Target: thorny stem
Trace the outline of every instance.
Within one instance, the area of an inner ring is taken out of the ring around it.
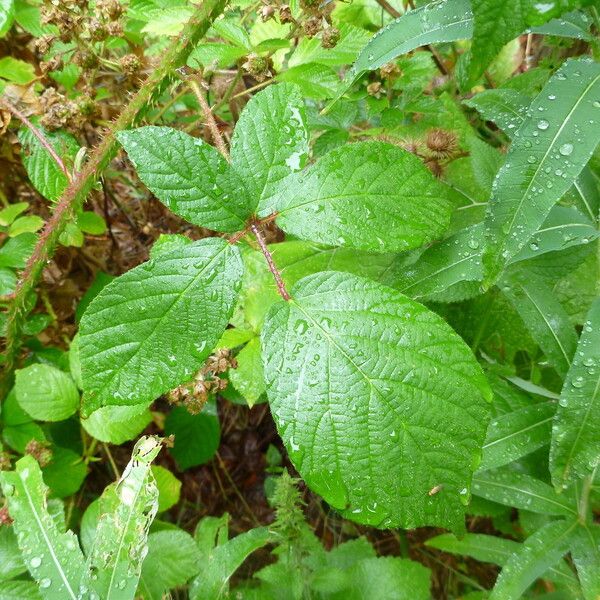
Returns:
[[[158,67],[152,71],[138,92],[133,96],[98,146],[92,152],[88,161],[67,187],[40,235],[37,243],[20,277],[11,303],[6,314],[5,336],[6,342],[4,367],[0,380],[0,401],[4,398],[10,388],[21,345],[22,329],[26,313],[27,298],[33,292],[45,266],[52,256],[62,231],[85,201],[89,193],[119,149],[114,133],[129,127],[143,114],[145,107],[160,96],[172,80],[172,72],[186,62],[188,56],[216,18],[222,13],[227,0],[205,0],[192,16],[181,35],[171,44]]]
[[[42,146],[46,149],[59,168],[65,175],[70,183],[72,180],[72,176],[60,157],[41,131],[20,111],[14,106],[4,99],[0,105],[4,107],[21,121],[31,132],[38,140]]]
[[[279,293],[284,300],[289,301],[291,298],[285,287],[282,277],[275,264],[272,256],[268,248],[265,240],[259,228],[255,222],[250,227],[256,238],[260,248],[266,260],[270,270],[275,280],[277,287]]]
[[[207,124],[211,133],[214,142],[217,148],[224,158],[229,162],[230,158],[226,145],[216,122],[212,111],[209,105],[205,94],[201,89],[198,83],[195,80],[191,79],[186,82],[196,97],[200,106]]]

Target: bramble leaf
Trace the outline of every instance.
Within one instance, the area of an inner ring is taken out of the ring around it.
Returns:
[[[231,232],[243,229],[246,219],[252,212],[252,200],[240,179],[214,147],[181,131],[166,127],[148,126],[118,133],[117,137],[127,152],[142,182],[172,211],[190,222],[216,231]]]
[[[273,205],[261,205],[261,217],[278,210],[277,223],[287,232],[300,238],[321,243],[378,252],[401,251],[421,246],[441,235],[448,228],[451,208],[448,188],[431,174],[415,156],[393,145],[381,142],[359,142],[333,150],[303,172],[296,175],[282,188]]]
[[[233,310],[242,274],[242,265],[238,250],[222,239],[208,238],[160,256],[135,268],[106,285],[90,304],[81,320],[79,342],[84,394],[83,411],[88,415],[101,406],[147,404],[163,393],[190,379],[212,350],[224,331]]]
[[[567,485],[577,478],[589,476],[593,473],[600,462],[600,451],[598,444],[600,431],[600,299],[596,299],[587,316],[572,365],[568,372],[561,394],[555,420],[553,426],[550,459],[550,469],[554,485],[559,488]]]
[[[273,306],[266,318],[261,339],[268,397],[277,426],[295,466],[311,488],[346,517],[359,522],[382,527],[413,527],[424,524],[435,524],[462,530],[464,505],[468,501],[471,472],[477,462],[486,427],[491,393],[482,372],[467,346],[442,319],[419,304],[381,284],[345,273],[325,272],[303,278],[292,290],[293,300]],[[441,486],[439,493],[428,495],[436,486]]]

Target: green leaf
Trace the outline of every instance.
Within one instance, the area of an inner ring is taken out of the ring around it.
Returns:
[[[253,210],[243,184],[216,149],[198,138],[194,138],[183,132],[167,127],[147,126],[117,133],[118,139],[125,149],[141,180],[159,200],[175,213],[190,222],[216,231],[233,232],[244,228],[246,220]]]
[[[15,471],[0,473],[3,492],[8,501],[11,516],[14,520],[14,526],[21,551],[27,557],[27,567],[38,585],[42,597],[46,600],[77,600],[82,569],[83,557],[74,533],[70,531],[61,534],[46,507],[46,489],[38,463],[30,456],[25,456],[17,462]]]
[[[182,234],[160,234],[158,238],[154,243],[150,251],[150,258],[153,259],[157,258],[162,255],[167,254],[172,251],[189,245],[193,243],[193,240]]]
[[[246,48],[228,45],[221,42],[217,43],[206,43],[200,44],[193,50],[186,63],[191,67],[196,68],[200,66],[209,67],[218,67],[222,68],[227,67],[233,64],[240,58],[247,54],[248,50]]]
[[[495,564],[501,566],[505,564],[512,554],[518,551],[520,544],[512,540],[485,534],[481,534],[467,533],[459,538],[452,534],[448,533],[439,535],[426,541],[425,546],[432,547],[452,554],[465,555],[471,557],[479,561]]]
[[[164,593],[172,589],[183,585],[190,579],[197,574],[200,568],[209,570],[210,565],[202,564],[199,550],[192,537],[184,531],[177,529],[151,533],[148,538],[148,554],[143,563],[138,592],[144,600],[160,600],[165,597]]]
[[[511,139],[527,117],[527,110],[531,101],[529,97],[518,90],[498,88],[485,90],[477,94],[471,98],[463,101],[464,104],[478,111],[481,116],[486,120],[491,121],[500,127]]]
[[[17,218],[11,225],[8,233],[9,237],[14,237],[22,234],[23,233],[36,233],[44,224],[44,220],[40,217],[36,215],[29,215],[27,216]]]
[[[553,426],[550,459],[550,469],[553,481],[557,488],[563,487],[580,477],[591,476],[600,462],[600,452],[597,441],[600,433],[600,299],[596,299],[584,324],[573,363],[568,372],[561,394],[555,420]]]
[[[377,32],[360,52],[355,62],[344,79],[337,96],[338,99],[363,73],[377,69],[397,57],[428,44],[453,41],[470,38],[472,34],[472,16],[469,0],[451,0],[432,3],[418,9],[409,11]]]
[[[183,407],[175,407],[167,416],[165,423],[165,434],[175,436],[174,446],[170,449],[170,453],[175,459],[180,470],[185,470],[191,467],[208,462],[214,455],[219,446],[220,440],[220,430],[219,421],[213,411],[206,410],[210,407],[210,403],[199,415],[192,415]]]
[[[486,231],[488,247],[483,257],[490,281],[495,279],[509,260],[527,243],[546,218],[554,204],[567,191],[588,161],[600,138],[600,127],[594,127],[596,115],[600,116],[597,99],[600,89],[600,64],[584,59],[568,60],[550,80],[531,105],[528,117],[519,129],[503,166],[496,177],[486,219]],[[583,129],[587,135],[580,135]]]
[[[13,238],[9,238],[0,249],[0,267],[7,267],[20,269],[24,267],[35,246],[38,237],[32,233],[24,233]]]
[[[317,63],[304,63],[281,72],[276,77],[277,81],[287,82],[295,84],[299,87],[305,97],[320,100],[332,97],[335,93],[339,84],[339,79],[335,71],[330,67]]]
[[[262,217],[274,210],[278,211],[277,223],[287,232],[299,238],[326,244],[379,252],[401,251],[421,246],[441,235],[449,225],[450,213],[449,188],[434,178],[428,169],[412,154],[396,146],[382,142],[361,142],[341,147],[330,152],[305,171],[295,176],[283,189],[274,205],[262,208]]]
[[[473,478],[473,493],[478,496],[505,505],[541,514],[554,515],[575,516],[577,512],[574,500],[557,494],[551,486],[533,477],[506,468],[476,473]]]
[[[505,565],[500,574],[489,600],[501,600],[521,598],[523,594],[532,583],[550,567],[558,563],[564,554],[568,551],[577,523],[564,520],[550,522],[527,539],[516,553],[512,555]]]
[[[30,180],[34,187],[46,198],[52,202],[58,201],[68,184],[68,179],[64,172],[59,168],[55,161],[33,133],[27,127],[19,130],[19,140],[22,146],[22,160]],[[48,132],[36,122],[36,126],[69,170],[79,149],[79,144],[73,136],[63,131]]]
[[[7,295],[11,294],[15,290],[17,282],[17,276],[13,270],[2,267],[0,267],[0,295]]]
[[[4,526],[0,528],[0,581],[8,580],[27,572],[27,568],[23,560],[18,544],[16,535],[12,528]]]
[[[158,511],[163,512],[175,505],[179,501],[182,482],[176,478],[168,469],[160,466],[152,466],[151,468],[158,490],[159,495],[158,500]]]
[[[119,445],[138,436],[152,420],[152,413],[142,404],[141,406],[104,406],[92,412],[89,417],[81,420],[81,424],[88,434],[100,441]]]
[[[21,580],[0,582],[0,600],[37,600],[41,598],[37,586],[34,582]]]
[[[231,165],[245,182],[251,198],[253,208],[264,206],[276,192],[281,184],[290,174],[303,168],[308,158],[308,133],[303,100],[298,87],[289,83],[283,83],[274,86],[270,86],[253,97],[245,107],[235,128],[231,142]]]
[[[28,209],[29,205],[27,202],[20,202],[11,204],[0,210],[0,225],[4,226],[8,226],[22,213]]]
[[[34,364],[16,372],[15,390],[19,404],[33,419],[45,421],[60,421],[74,414],[79,404],[79,392],[71,377],[66,373],[48,364]]]
[[[154,518],[158,505],[158,492],[150,468],[152,462],[160,450],[160,440],[152,437],[143,437],[135,445],[131,459],[118,483],[106,489],[101,500],[103,504],[100,518],[97,526],[94,544],[85,566],[85,572],[80,585],[88,590],[93,590],[102,600],[120,600],[133,599],[137,586],[146,552],[148,529]]]
[[[77,226],[84,232],[93,235],[103,235],[107,229],[106,223],[103,217],[92,211],[84,211],[77,216]]]
[[[590,32],[591,20],[583,11],[574,11],[563,15],[559,18],[555,18],[540,26],[531,28],[530,31],[532,33],[577,39],[589,41],[593,41],[594,37]]]
[[[14,17],[14,5],[13,0],[0,0],[0,37],[2,37],[8,32],[12,25]]]
[[[597,600],[600,596],[600,526],[596,524],[584,525],[576,530],[574,538],[571,544],[571,556],[576,567],[585,600]]]
[[[468,500],[471,473],[484,438],[491,390],[469,349],[440,317],[390,288],[356,276],[331,271],[305,277],[292,289],[293,300],[273,305],[266,319],[261,338],[268,395],[272,412],[291,459],[307,484],[345,517],[374,526],[412,528],[426,523],[462,530],[464,505]],[[429,495],[430,490],[441,485],[440,493]]]
[[[552,420],[556,411],[556,402],[543,402],[521,408],[512,412],[504,414],[489,423],[486,440],[483,446],[483,454],[480,471],[502,466],[518,459],[548,444],[552,425]]]
[[[79,339],[84,393],[83,410],[88,415],[101,406],[147,404],[163,393],[190,379],[215,346],[226,326],[232,313],[242,273],[242,265],[238,250],[222,239],[207,238],[138,266],[105,286],[90,304],[81,320]]]
[[[514,272],[502,280],[502,291],[520,315],[533,338],[544,352],[549,362],[561,376],[565,375],[569,369],[576,348],[577,340],[575,330],[563,308],[542,279],[525,270]]]
[[[6,56],[0,60],[0,78],[2,78],[20,85],[24,85],[33,81],[36,77],[35,69],[33,65],[22,60],[16,59],[11,56]],[[2,10],[0,7],[0,16]]]
[[[267,544],[273,538],[266,527],[259,527],[243,533],[224,543],[211,547],[205,548],[207,554],[203,553],[200,559],[204,566],[199,574],[193,581],[190,587],[190,600],[216,600],[227,597],[229,580],[238,568],[251,553]]]
[[[260,342],[259,338],[255,337],[245,345],[243,349],[237,354],[236,359],[238,364],[237,368],[229,370],[229,380],[240,394],[245,398],[251,408],[259,399],[265,391],[265,386],[261,355]]]
[[[54,446],[52,449],[52,458],[49,464],[42,469],[44,480],[50,489],[52,497],[64,498],[75,494],[80,488],[87,474],[87,466],[80,455],[71,450]]]

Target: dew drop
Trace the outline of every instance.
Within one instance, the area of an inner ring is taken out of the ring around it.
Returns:
[[[573,145],[569,143],[564,143],[559,149],[560,154],[563,156],[568,156],[572,154],[573,150]]]

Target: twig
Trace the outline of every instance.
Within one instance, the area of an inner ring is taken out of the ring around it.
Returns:
[[[191,79],[187,81],[190,88],[196,97],[200,106],[216,147],[226,160],[229,161],[229,154],[226,145],[216,122],[212,111],[209,105],[205,95],[196,81]]]
[[[256,238],[260,248],[266,260],[270,270],[275,280],[278,291],[281,296],[284,300],[289,301],[291,298],[285,287],[282,277],[275,264],[272,256],[268,248],[265,240],[257,224],[253,223],[250,227]]]
[[[72,176],[60,157],[41,131],[19,110],[5,99],[3,99],[0,106],[4,107],[21,121],[31,132],[38,140],[40,143],[47,151],[56,163],[60,170],[64,173],[70,183],[72,180]]]
[[[184,64],[193,49],[206,32],[216,17],[222,13],[227,0],[205,0],[195,12],[179,37],[171,44],[159,66],[151,72],[144,84],[130,100],[101,143],[91,154],[89,160],[65,190],[50,219],[42,231],[32,254],[28,260],[15,290],[13,299],[6,314],[5,336],[6,340],[4,367],[0,381],[0,400],[5,397],[12,384],[13,374],[22,342],[21,338],[23,322],[26,315],[27,299],[34,290],[45,266],[52,256],[61,233],[72,217],[83,204],[94,185],[120,149],[114,134],[129,127],[144,113],[144,109],[159,97],[170,83],[173,70]]]

